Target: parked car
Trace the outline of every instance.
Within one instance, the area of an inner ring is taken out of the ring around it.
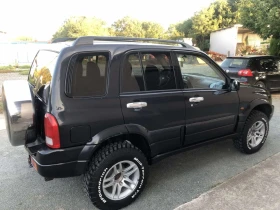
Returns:
[[[24,145],[27,151],[30,163],[37,172],[44,177],[46,181],[57,178],[83,175],[86,192],[94,205],[101,209],[117,209],[125,207],[135,200],[143,190],[148,178],[148,166],[168,156],[216,141],[232,139],[236,148],[245,153],[249,154],[257,152],[265,143],[269,129],[269,123],[274,111],[269,92],[263,88],[240,85],[238,81],[232,79],[211,59],[204,53],[180,42],[163,40],[111,37],[81,37],[63,47],[59,44],[50,44],[50,49],[39,51],[33,61],[27,81],[5,81],[3,85],[3,102],[9,140],[13,146]],[[182,45],[182,47],[166,45],[169,43]],[[156,44],[146,43],[156,40]]]
[[[240,57],[227,57],[221,64],[221,66],[226,72],[230,77],[236,79],[241,82],[266,88],[271,91],[280,91],[280,58],[273,56],[242,56]]]

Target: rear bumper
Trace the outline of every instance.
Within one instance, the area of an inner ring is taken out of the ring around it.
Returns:
[[[78,146],[70,148],[58,149],[51,149],[47,147],[45,143],[37,141],[29,144],[25,145],[25,147],[30,156],[32,164],[34,168],[41,176],[49,178],[60,178],[67,177],[78,176],[84,173],[87,167],[89,158],[89,152],[95,147],[94,145],[86,146]]]

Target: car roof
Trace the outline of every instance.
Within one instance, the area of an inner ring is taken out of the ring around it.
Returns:
[[[85,47],[86,48],[95,46],[99,50],[103,47],[107,50],[113,50],[111,51],[119,50],[124,47],[128,50],[144,49],[144,48],[174,50],[184,50],[188,49],[196,51],[200,51],[194,47],[185,43],[179,41],[169,40],[154,39],[144,38],[119,37],[102,37],[89,36],[85,37],[80,37],[74,41],[72,37],[69,41],[65,38],[60,40],[63,42],[56,41],[48,46],[48,50],[61,51],[62,49],[72,47],[77,48],[75,47],[81,48]]]

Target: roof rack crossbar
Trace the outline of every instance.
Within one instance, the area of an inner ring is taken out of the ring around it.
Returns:
[[[150,38],[142,38],[124,37],[117,37],[99,36],[83,36],[85,37],[80,37],[76,39],[76,40],[73,44],[73,46],[84,45],[89,44],[93,44],[95,40],[96,41],[121,41],[134,42],[141,41],[148,42],[167,43],[180,44],[182,47],[191,48],[193,47],[183,42],[171,40],[166,40]]]

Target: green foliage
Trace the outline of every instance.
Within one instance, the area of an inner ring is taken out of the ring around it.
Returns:
[[[33,38],[28,36],[19,36],[18,38],[17,36],[15,40],[20,41],[33,41]]]
[[[116,36],[137,37],[144,37],[145,35],[144,31],[142,29],[142,23],[138,20],[137,20],[127,16],[123,18],[118,20],[112,24],[112,30]]]
[[[83,17],[71,17],[64,22],[64,23],[53,36],[53,39],[65,37],[76,38],[76,37],[93,35],[98,36],[104,35],[102,36],[109,35],[108,27],[107,29],[106,24],[103,20],[93,17],[94,18],[85,17],[81,16]]]
[[[7,65],[9,66],[0,66],[0,71],[10,71],[15,69],[15,67],[11,65]]]
[[[280,56],[280,39],[276,39],[272,38],[270,44],[270,46],[269,51],[271,55],[273,55]]]
[[[114,35],[119,36],[133,37],[152,38],[163,38],[164,30],[164,29],[160,24],[148,21],[141,22],[141,21],[134,19],[130,17],[127,16],[121,19],[120,19],[113,23],[111,28],[110,31],[112,31]]]
[[[240,5],[240,13],[241,23],[246,27],[252,30],[257,33],[262,37],[266,39],[272,36],[276,39],[280,39],[280,20],[279,22],[280,14],[280,0],[241,0]]]
[[[144,37],[147,38],[163,38],[164,36],[164,31],[165,33],[164,29],[160,24],[152,22],[142,22],[142,29],[145,33]]]
[[[193,33],[193,21],[190,17],[190,19],[188,19],[185,21],[176,25],[176,30],[179,32],[184,34],[184,37],[192,37]]]
[[[184,37],[184,33],[179,31],[178,31],[177,27],[179,26],[175,24],[171,24],[168,29],[166,33],[165,32],[165,36],[169,39],[176,40],[176,39],[180,39]]]
[[[29,70],[22,70],[17,72],[20,74],[21,75],[29,75]]]
[[[239,14],[237,10],[237,6],[231,1],[231,3],[225,0],[220,0],[213,2],[208,8],[200,10],[202,11],[196,13],[192,19],[193,27],[194,34],[204,35],[208,35],[213,31],[223,28],[226,28],[231,26],[237,23],[238,18]]]

